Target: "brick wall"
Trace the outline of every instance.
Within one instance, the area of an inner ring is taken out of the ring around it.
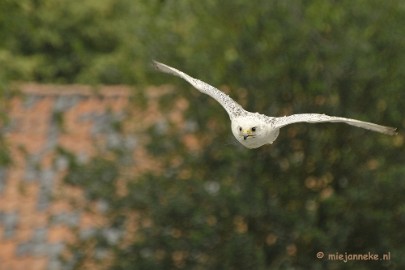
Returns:
[[[155,166],[142,148],[142,128],[161,123],[164,119],[158,109],[158,97],[167,92],[167,88],[151,88],[147,90],[147,108],[143,109],[132,108],[132,112],[135,134],[139,126],[139,136],[123,136],[109,127],[110,121],[120,121],[128,116],[129,98],[133,90],[122,86],[94,88],[77,85],[64,86],[27,84],[21,86],[21,95],[10,100],[9,123],[4,130],[13,161],[12,165],[5,168],[0,168],[0,270],[32,269],[61,269],[58,257],[72,237],[71,229],[78,226],[84,235],[92,228],[93,218],[72,207],[62,196],[67,193],[80,195],[82,191],[62,185],[61,180],[66,171],[67,162],[65,158],[55,155],[56,147],[62,147],[72,152],[81,160],[85,162],[96,150],[97,145],[111,145],[124,142],[133,150],[135,162],[140,160],[134,169],[135,173]],[[179,117],[178,111],[169,116],[174,119]]]

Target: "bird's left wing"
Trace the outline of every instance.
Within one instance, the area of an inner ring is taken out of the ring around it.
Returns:
[[[389,127],[376,124],[348,118],[340,117],[330,116],[323,114],[319,114],[309,113],[307,114],[296,114],[289,116],[281,117],[277,117],[272,119],[273,125],[276,128],[280,128],[287,125],[295,123],[304,122],[310,123],[333,122],[331,123],[339,122],[346,123],[346,124],[366,129],[390,135],[396,135],[396,128]]]
[[[240,116],[246,115],[248,113],[240,105],[227,95],[221,91],[214,87],[202,81],[192,77],[183,72],[162,63],[153,60],[154,65],[156,69],[162,72],[171,74],[181,78],[185,80],[201,92],[207,94],[213,98],[222,105],[229,115],[230,119]]]

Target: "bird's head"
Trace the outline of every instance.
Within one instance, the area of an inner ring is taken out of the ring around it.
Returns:
[[[250,116],[246,116],[244,117],[239,117],[232,120],[232,132],[236,139],[243,145],[248,148],[257,148],[265,144],[272,143],[269,140],[269,133],[268,126],[260,117]]]

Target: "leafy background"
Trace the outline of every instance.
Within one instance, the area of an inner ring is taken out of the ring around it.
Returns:
[[[180,96],[191,102],[185,113],[185,125],[180,127],[164,118],[165,128],[152,127],[144,131],[152,141],[144,147],[160,162],[161,170],[136,176],[123,174],[127,167],[125,145],[114,145],[109,156],[99,155],[86,164],[80,164],[63,148],[59,154],[69,156],[70,168],[66,183],[84,188],[89,201],[102,201],[106,206],[106,224],[90,239],[82,240],[71,247],[71,255],[64,258],[67,268],[82,269],[89,260],[97,263],[98,268],[125,269],[399,269],[405,268],[405,210],[404,121],[402,115],[405,99],[405,6],[403,1],[320,1],[245,1],[104,0],[72,1],[5,0],[0,2],[0,93],[2,121],[7,121],[7,102],[11,94],[10,81],[34,81],[44,83],[125,84],[138,86],[133,106],[143,106],[142,91],[149,85],[168,83],[175,85],[176,91],[161,99],[161,111],[171,112]],[[341,125],[295,125],[284,128],[275,144],[255,150],[247,150],[236,144],[232,138],[226,113],[219,105],[179,79],[154,72],[150,65],[152,59],[160,60],[223,89],[249,110],[272,115],[312,112],[351,117],[398,127],[399,136],[389,137]],[[391,261],[358,261],[345,263],[316,259],[317,251],[328,253],[391,253]],[[181,138],[185,134],[194,134],[199,140],[201,148],[190,150]],[[7,164],[11,161],[5,143],[1,140],[0,163]],[[120,196],[115,183],[119,179],[125,179],[127,193]],[[107,228],[116,233],[117,237],[104,233]],[[124,132],[116,122],[116,132]]]

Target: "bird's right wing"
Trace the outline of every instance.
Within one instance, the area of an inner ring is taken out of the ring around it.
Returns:
[[[307,113],[309,114],[296,114],[289,116],[281,117],[277,117],[272,119],[275,128],[280,128],[287,125],[295,123],[304,122],[310,123],[333,122],[331,123],[337,122],[341,122],[350,125],[382,133],[390,135],[396,135],[396,128],[389,127],[376,124],[348,118],[340,117],[330,116],[323,114]]]
[[[214,87],[202,81],[192,77],[183,72],[162,63],[155,61],[153,61],[155,68],[160,71],[166,73],[174,75],[181,78],[185,80],[201,92],[206,94],[210,96],[222,105],[229,115],[230,119],[240,116],[246,115],[248,113],[240,105],[227,95],[221,91]]]

